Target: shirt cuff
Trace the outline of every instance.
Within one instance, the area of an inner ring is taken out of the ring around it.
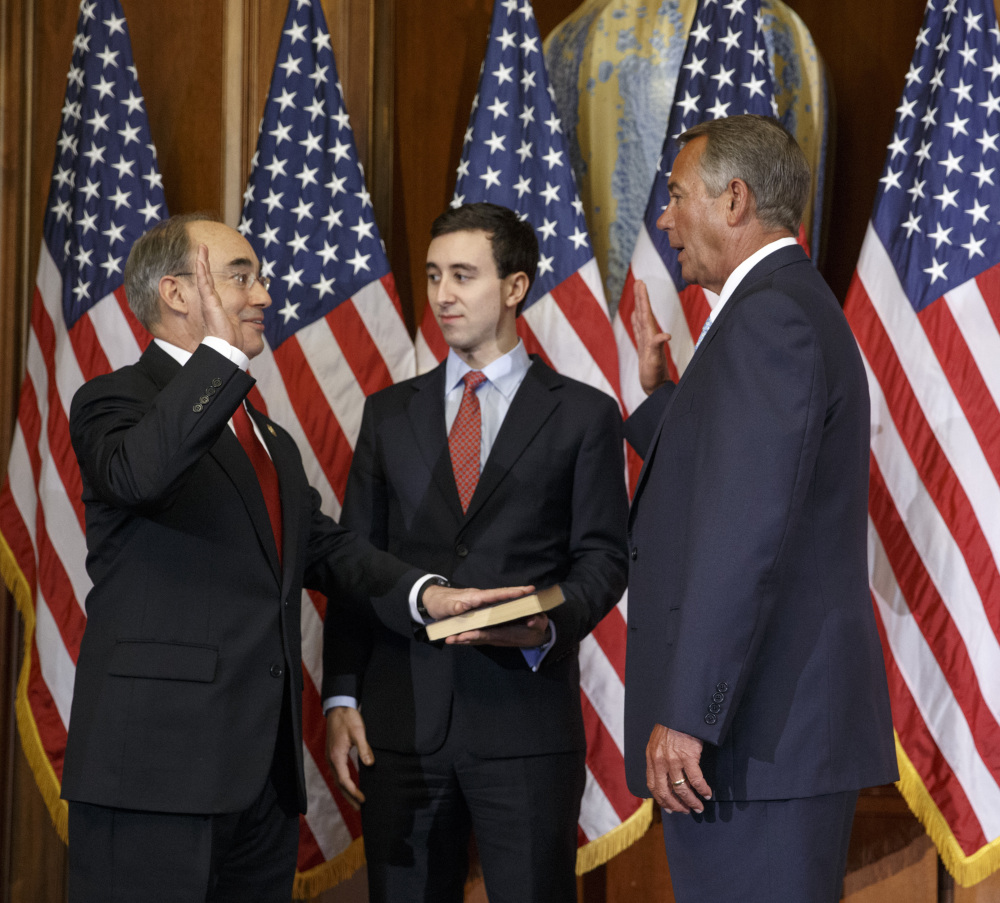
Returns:
[[[550,640],[541,646],[529,648],[522,648],[522,653],[527,663],[533,672],[537,672],[544,658],[556,642],[556,627],[554,622],[550,618],[549,623],[551,634]]]
[[[433,619],[425,619],[421,616],[417,607],[417,603],[421,590],[430,582],[434,580],[444,580],[445,578],[435,574],[427,574],[416,582],[411,589],[408,597],[411,617],[414,622],[421,625],[432,623]]]
[[[335,707],[347,707],[357,709],[358,707],[357,699],[353,696],[341,695],[336,695],[322,700],[322,707],[323,715],[326,716],[331,709]]]
[[[221,354],[245,372],[249,369],[250,360],[244,352],[222,339],[214,336],[205,336],[201,343],[207,345],[214,350]]]

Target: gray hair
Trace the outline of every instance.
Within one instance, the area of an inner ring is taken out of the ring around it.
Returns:
[[[160,320],[159,283],[163,276],[176,274],[191,268],[192,243],[187,228],[190,223],[203,221],[218,222],[217,218],[208,213],[193,213],[171,217],[158,223],[136,240],[131,249],[124,271],[124,285],[129,305],[134,315],[146,329],[150,330]]]
[[[695,139],[704,136],[707,143],[700,159],[700,174],[709,194],[717,198],[734,178],[745,181],[754,199],[757,219],[767,228],[783,228],[794,234],[798,232],[809,193],[811,181],[809,166],[802,151],[793,137],[775,118],[747,114],[703,122],[684,132],[677,140],[682,146]]]

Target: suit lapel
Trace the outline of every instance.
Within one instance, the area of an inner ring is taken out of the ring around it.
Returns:
[[[445,419],[445,362],[442,362],[437,368],[410,382],[415,394],[407,407],[407,415],[418,450],[432,476],[437,487],[449,510],[458,521],[464,517],[454,477],[448,446]]]
[[[227,425],[208,453],[232,480],[242,499],[276,577],[281,580],[281,571],[273,531],[255,470],[232,429]],[[148,346],[138,362],[160,390],[179,372],[181,365],[153,341]],[[272,442],[267,441],[268,449],[277,465],[281,492],[283,517],[294,517],[294,509],[288,509],[292,501],[285,498],[288,479],[282,479],[282,470],[278,463],[285,455],[276,455]],[[250,412],[262,433],[270,440],[267,420],[250,406]],[[285,536],[296,531],[286,529]],[[288,542],[286,538],[286,554],[288,551]],[[295,524],[293,519],[285,523]]]
[[[516,393],[489,455],[465,516],[470,519],[479,512],[496,489],[513,468],[522,454],[558,405],[558,401],[552,390],[563,383],[562,378],[539,360],[535,359]]]
[[[250,460],[232,429],[227,425],[210,451],[211,455],[229,476],[240,495],[276,578],[281,579],[281,572],[273,530],[256,473]],[[279,480],[282,496],[282,509],[285,516],[284,487]],[[250,407],[253,418],[256,422],[261,416]]]

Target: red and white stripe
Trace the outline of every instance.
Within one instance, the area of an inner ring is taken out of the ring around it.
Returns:
[[[75,666],[86,621],[85,600],[92,584],[85,570],[86,548],[80,475],[69,437],[69,409],[75,391],[88,379],[137,360],[150,338],[129,312],[121,289],[103,298],[67,332],[62,309],[62,278],[44,242],[41,248],[18,415],[4,488],[0,495],[0,534],[6,545],[0,548],[1,567],[17,598],[27,624],[34,623],[22,678],[17,701],[23,730],[33,719],[37,734],[22,737],[27,745],[41,744],[28,756],[57,783],[61,780],[63,750],[65,746],[75,675]],[[65,806],[57,822],[61,832],[65,833]]]
[[[1000,412],[1000,272],[994,267],[915,313],[877,232],[870,225],[844,309],[863,353],[869,378],[872,412],[869,554],[872,594],[881,621],[898,742],[912,767],[940,815],[938,830],[951,834],[967,860],[1000,838]]]
[[[323,512],[339,517],[366,396],[414,374],[414,347],[407,331],[392,274],[369,283],[323,318],[297,331],[274,352],[268,347],[252,361],[250,370],[269,416],[289,431],[299,447],[308,479],[322,497]],[[325,725],[321,701],[323,621],[326,604],[320,593],[302,592],[302,654],[304,675],[303,714],[304,759],[309,805],[301,824],[298,869],[303,874],[342,854],[361,833],[360,817],[338,792],[325,759]]]

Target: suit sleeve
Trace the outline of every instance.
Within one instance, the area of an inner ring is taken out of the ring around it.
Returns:
[[[365,403],[361,427],[350,469],[341,517],[342,524],[381,549],[386,548],[386,482],[375,455],[373,402],[370,397]],[[337,598],[330,598],[324,623],[323,680],[323,698],[344,694],[360,700],[362,679],[372,648],[372,629],[368,619],[356,615]]]
[[[197,463],[214,444],[255,381],[219,353],[203,344],[150,403],[149,382],[121,379],[117,374],[88,381],[74,396],[70,417],[70,434],[77,457],[90,489],[105,503],[123,511],[143,515],[153,514],[169,505]]]
[[[622,421],[617,405],[603,396],[596,408],[588,412],[587,424],[576,460],[571,501],[572,509],[569,549],[571,564],[565,579],[560,582],[566,602],[549,614],[556,626],[557,640],[541,664],[556,662],[575,647],[620,600],[627,582],[627,559],[625,533],[628,505],[624,468]]]
[[[625,423],[625,438],[639,456],[644,459],[647,451],[654,438],[657,426],[672,392],[675,387],[675,383],[667,382],[646,399],[628,418]]]
[[[388,553],[378,549],[362,537],[335,522],[320,510],[320,496],[314,489],[310,489],[312,500],[312,525],[304,581],[305,586],[322,592],[350,617],[359,620],[375,617],[389,629],[404,636],[412,636],[413,629],[408,602],[409,590],[426,572],[411,567]]]
[[[666,580],[678,582],[679,622],[669,671],[663,677],[657,722],[717,744],[725,737],[752,673],[778,592],[781,557],[791,531],[800,527],[822,435],[827,395],[822,356],[813,326],[791,298],[772,291],[744,300],[730,315],[700,363],[706,369],[704,382],[683,422],[672,427],[691,432],[689,477],[693,502],[687,516],[685,546],[689,551],[684,573],[664,575]],[[726,698],[714,724],[705,721],[714,688],[724,683]],[[655,504],[669,506],[671,499],[654,499]]]

